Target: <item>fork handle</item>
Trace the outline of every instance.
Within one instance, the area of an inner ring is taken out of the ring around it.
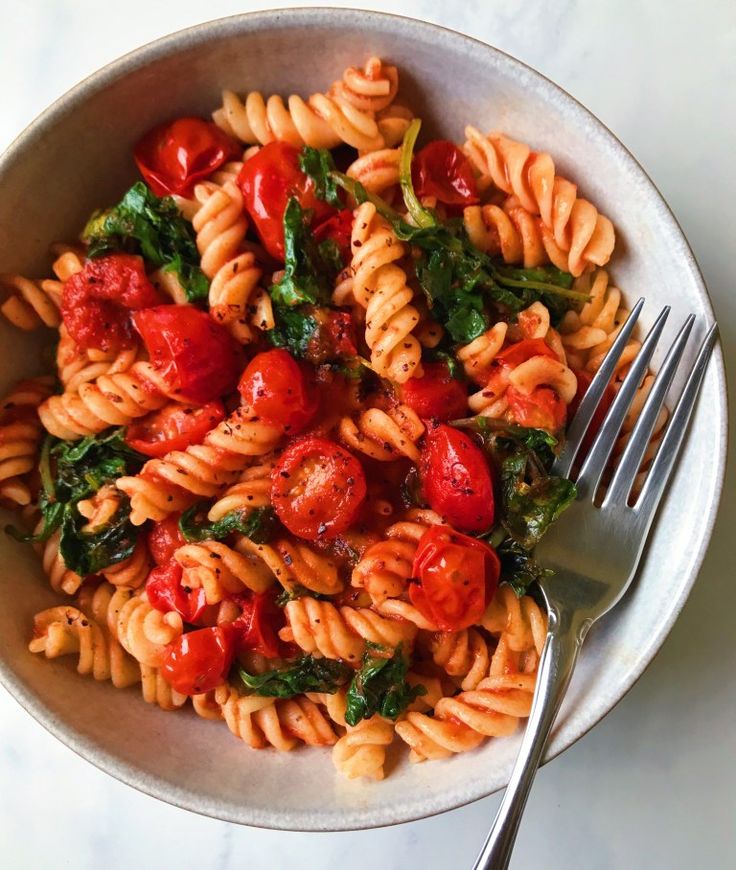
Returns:
[[[576,619],[574,614],[560,616],[553,611],[550,616],[548,633],[539,663],[537,681],[530,715],[508,786],[489,835],[474,865],[474,870],[507,870],[523,812],[551,729],[570,681],[589,623]]]

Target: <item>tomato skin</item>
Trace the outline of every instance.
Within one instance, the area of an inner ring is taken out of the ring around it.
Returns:
[[[162,675],[176,691],[186,695],[198,694],[212,690],[221,685],[229,670],[234,656],[234,643],[233,634],[228,626],[217,626],[200,629],[183,634],[175,641],[168,645],[161,671]]]
[[[615,391],[609,382],[592,418],[581,444],[576,462],[581,463],[590,451],[593,443],[604,421],[606,415],[615,397]],[[574,370],[578,384],[577,392],[569,406],[568,411],[570,419],[573,419],[585,394],[590,386],[593,378],[592,374],[584,370]]]
[[[213,123],[196,117],[183,117],[154,127],[139,140],[134,149],[134,159],[143,178],[157,196],[175,194],[190,197],[195,184],[208,176],[228,160],[237,158],[241,150],[236,142]]]
[[[448,526],[436,525],[429,528],[418,542],[411,575],[418,580],[409,587],[410,600],[424,616],[443,630],[456,631],[480,622],[487,606],[495,593],[500,575],[500,561],[493,548],[483,542],[456,532]]]
[[[438,201],[448,205],[469,205],[480,202],[474,173],[468,158],[454,143],[446,140],[434,140],[419,151],[414,158],[412,166],[412,180],[417,196],[422,197],[431,196],[436,197]]]
[[[446,424],[440,424],[427,430],[419,465],[422,491],[431,508],[445,518],[453,527],[470,532],[484,532],[492,526],[494,519],[494,504],[493,483],[489,466],[484,453],[468,435]]]
[[[557,356],[553,349],[542,339],[525,339],[511,345],[502,351],[495,357],[493,362],[507,369],[513,369],[535,356],[548,356],[557,360]]]
[[[400,401],[410,406],[421,418],[444,421],[463,417],[467,411],[467,385],[451,376],[447,362],[423,364],[424,374],[419,378],[411,378],[400,387]]]
[[[130,311],[159,305],[165,300],[147,279],[142,258],[127,254],[111,254],[86,261],[82,270],[69,278],[64,284],[61,311],[64,323],[70,335],[81,349],[99,349],[105,351],[113,351],[134,345],[134,332],[131,325]]]
[[[187,590],[182,584],[183,571],[182,566],[171,558],[168,562],[153,569],[149,574],[146,584],[146,593],[151,606],[164,613],[174,611],[178,613],[185,622],[195,624],[207,606],[205,592],[203,588]]]
[[[343,260],[343,265],[347,265],[351,259],[351,242],[353,219],[353,209],[343,209],[315,225],[313,232],[313,237],[318,244],[327,239],[333,240],[337,245]]]
[[[271,501],[280,520],[293,534],[308,540],[317,540],[331,538],[348,528],[360,511],[367,492],[365,474],[359,461],[349,452],[334,442],[322,437],[307,437],[290,445],[281,456],[272,474]]]
[[[191,445],[201,443],[208,432],[225,418],[225,408],[220,400],[213,400],[202,406],[178,405],[165,406],[162,410],[130,423],[126,430],[125,441],[132,448],[145,455],[152,457],[161,457],[174,450],[182,450]]]
[[[238,389],[245,403],[252,408],[254,414],[270,425],[279,426],[292,433],[302,430],[313,418],[319,408],[319,397],[315,386],[305,366],[299,364],[289,352],[283,349],[275,349],[257,354],[247,366],[239,382]]]
[[[242,607],[242,614],[231,623],[234,632],[236,653],[247,651],[255,651],[270,659],[280,656],[281,644],[277,634],[278,624],[286,622],[283,612],[275,603],[273,593],[265,593],[245,593],[231,596],[231,600]]]
[[[564,402],[553,389],[546,387],[536,387],[531,394],[527,395],[510,385],[505,394],[509,408],[509,415],[515,423],[523,427],[544,429],[555,433],[564,426],[567,418],[567,407]]]
[[[223,326],[217,323],[206,313],[191,305],[165,305],[138,311],[133,316],[133,324],[143,339],[151,360],[174,392],[184,399],[202,405],[234,389],[243,364],[243,354],[241,348]]]
[[[154,523],[149,532],[147,540],[149,551],[157,566],[167,565],[173,558],[175,551],[186,544],[185,540],[179,527],[179,521],[181,514],[178,512],[167,516],[164,520]]]
[[[285,142],[275,141],[263,146],[258,153],[245,162],[237,180],[243,195],[245,208],[253,221],[257,232],[268,253],[279,261],[284,261],[283,216],[290,198],[295,196],[303,209],[311,209],[314,213],[314,221],[318,223],[334,213],[334,209],[315,196],[313,182],[299,167],[299,149]]]

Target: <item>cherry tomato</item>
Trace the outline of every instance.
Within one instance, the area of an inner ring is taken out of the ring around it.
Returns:
[[[294,443],[284,451],[272,474],[271,501],[281,522],[295,535],[310,540],[333,537],[348,528],[359,512],[367,491],[366,480],[361,464],[352,454],[327,438],[309,437]]]
[[[283,611],[275,603],[273,593],[267,592],[258,594],[253,593],[235,595],[230,598],[242,608],[242,614],[231,623],[235,636],[235,648],[237,653],[250,650],[260,653],[268,658],[276,658],[281,652],[281,643],[277,634],[279,623],[283,624],[284,618]]]
[[[191,445],[201,443],[207,433],[225,418],[225,410],[221,400],[213,400],[202,406],[177,404],[167,406],[162,410],[129,424],[126,431],[125,441],[132,449],[151,457],[161,457],[174,450],[182,450]]]
[[[301,430],[311,421],[318,409],[319,399],[314,383],[305,366],[299,364],[289,352],[283,349],[275,349],[257,354],[247,366],[239,382],[238,389],[244,401],[261,420],[270,425],[279,426],[292,433]]]
[[[499,353],[494,359],[494,363],[507,369],[513,369],[535,356],[547,356],[557,359],[557,356],[552,348],[542,339],[525,339],[511,345]]]
[[[448,365],[444,362],[423,364],[424,373],[422,377],[409,379],[400,388],[400,400],[411,407],[419,416],[425,419],[433,418],[444,421],[461,417],[467,412],[467,385],[451,376]]]
[[[136,312],[132,317],[135,327],[142,337],[151,360],[174,392],[184,399],[197,404],[204,404],[234,389],[243,363],[242,350],[224,327],[218,324],[206,313],[190,305],[165,305]]]
[[[500,562],[494,550],[484,542],[458,533],[448,526],[431,526],[419,541],[411,573],[417,581],[409,586],[409,598],[424,616],[443,630],[456,631],[480,622],[487,604],[494,596],[500,574]]]
[[[173,558],[175,551],[186,544],[185,540],[179,527],[179,521],[181,514],[177,512],[170,515],[161,521],[154,523],[149,532],[147,541],[149,550],[157,566],[167,565]]]
[[[71,276],[64,284],[61,311],[64,323],[70,335],[81,349],[99,349],[105,351],[115,351],[134,344],[134,334],[130,319],[130,311],[160,305],[164,300],[147,278],[142,258],[127,254],[112,254],[86,261],[82,270]]]
[[[420,477],[423,494],[430,506],[454,527],[471,532],[482,532],[490,528],[494,519],[494,499],[491,472],[484,453],[468,435],[446,424],[440,424],[428,429],[420,459]]]
[[[167,563],[155,568],[150,572],[146,584],[146,593],[151,606],[164,613],[174,611],[178,613],[186,623],[196,623],[207,606],[204,588],[188,589],[182,586],[183,568],[177,562],[172,559]]]
[[[350,263],[351,257],[351,242],[353,218],[353,209],[343,209],[314,226],[313,235],[316,242],[320,243],[328,239],[336,243],[341,255],[343,267]]]
[[[552,388],[544,387],[536,387],[528,396],[512,386],[508,386],[505,396],[508,402],[510,416],[514,422],[523,427],[544,429],[553,432],[560,430],[565,424],[567,417],[567,406]]]
[[[358,354],[355,333],[355,325],[350,312],[333,310],[325,307],[315,307],[308,311],[317,323],[317,326],[306,348],[305,357],[311,363],[318,366],[328,361],[335,360],[341,357],[354,357]]]
[[[314,221],[318,223],[334,213],[334,209],[315,196],[313,182],[299,167],[299,149],[285,142],[275,141],[264,146],[259,152],[244,163],[237,180],[243,195],[245,207],[254,222],[255,228],[267,252],[280,261],[284,260],[283,216],[290,198],[296,197],[303,209],[311,209],[314,213]]]
[[[168,645],[161,671],[162,675],[176,691],[186,695],[200,694],[217,688],[225,679],[232,663],[234,652],[234,643],[232,630],[227,625],[204,628],[183,634],[175,641]]]
[[[412,181],[418,197],[433,196],[440,202],[450,205],[468,205],[480,202],[477,187],[472,167],[468,159],[454,143],[446,140],[436,140],[429,143],[416,154],[412,166]]]
[[[606,415],[615,397],[615,392],[610,383],[606,388],[592,418],[581,444],[577,459],[578,463],[582,462],[589,452],[595,439],[602,425]],[[589,388],[593,375],[584,370],[574,370],[578,385],[577,392],[568,409],[570,420],[576,414],[583,397]]]
[[[157,126],[148,132],[135,146],[134,159],[143,177],[156,195],[161,196],[176,194],[187,197],[191,196],[195,183],[208,176],[228,160],[238,157],[240,149],[236,143],[213,123],[196,117],[184,117]]]

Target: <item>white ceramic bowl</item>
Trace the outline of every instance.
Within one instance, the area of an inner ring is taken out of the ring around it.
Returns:
[[[611,270],[630,298],[646,295],[645,325],[665,303],[672,305],[669,337],[690,311],[698,315],[698,334],[714,318],[701,275],[674,217],[642,169],[610,132],[576,101],[533,70],[493,48],[430,24],[360,11],[316,9],[257,13],[217,21],[169,36],[122,58],[86,80],[52,106],[21,135],[0,161],[0,271],[46,274],[48,242],[73,238],[92,209],[116,201],[134,178],[130,145],[156,122],[185,113],[206,115],[217,105],[221,88],[307,94],[324,88],[346,68],[375,53],[400,65],[402,97],[425,119],[425,128],[461,142],[465,123],[500,130],[552,153],[561,174],[577,181],[585,195],[613,220],[619,235]],[[399,823],[457,807],[505,786],[518,743],[517,738],[487,742],[482,749],[444,761],[411,766],[403,757],[381,784],[344,781],[334,774],[328,751],[307,749],[284,754],[251,751],[220,727],[188,713],[168,714],[146,706],[135,689],[123,691],[76,676],[72,662],[49,662],[26,652],[32,614],[55,601],[31,550],[0,535],[0,675],[4,684],[38,721],[82,756],[128,784],[182,807],[234,822],[291,830],[343,830]],[[726,398],[722,357],[716,349],[680,466],[663,504],[638,579],[625,601],[591,634],[549,747],[548,759],[578,739],[622,698],[655,655],[682,607],[702,561],[719,500],[726,453]],[[40,371],[38,339],[17,333],[0,324],[0,389],[18,377]]]

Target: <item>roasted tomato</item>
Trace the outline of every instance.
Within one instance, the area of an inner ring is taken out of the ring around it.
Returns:
[[[352,454],[326,438],[308,437],[294,443],[284,451],[272,474],[271,501],[281,522],[294,534],[308,540],[331,538],[348,528],[359,512],[367,491],[366,480],[361,464]]]
[[[171,389],[182,398],[197,404],[204,404],[234,389],[243,365],[242,350],[225,328],[214,322],[208,314],[190,305],[165,305],[136,312],[133,316],[134,325],[142,337],[151,360]]]
[[[151,606],[163,612],[176,611],[186,623],[195,624],[203,612],[207,604],[204,588],[188,589],[182,586],[183,568],[177,562],[172,559],[167,563],[155,568],[150,572],[146,584],[146,593]]]
[[[202,406],[177,404],[167,406],[163,409],[146,417],[133,422],[127,427],[125,440],[128,445],[139,452],[151,457],[161,457],[174,450],[182,450],[191,445],[201,443],[207,433],[225,418],[225,410],[221,400],[213,400]]]
[[[179,527],[180,513],[176,512],[170,515],[161,521],[154,523],[149,532],[147,541],[149,550],[157,566],[167,565],[173,558],[174,554],[179,547],[184,546],[186,542]]]
[[[464,416],[467,411],[467,385],[451,376],[448,365],[444,362],[426,363],[423,366],[424,373],[422,377],[409,379],[399,388],[400,401],[407,404],[422,418],[444,421]]]
[[[247,651],[255,651],[270,659],[280,655],[281,643],[277,634],[278,627],[284,624],[283,611],[275,604],[273,592],[264,593],[245,593],[231,596],[231,600],[242,608],[242,614],[231,623],[234,632],[236,653]]]
[[[238,178],[238,183],[243,195],[245,208],[253,220],[257,232],[268,253],[279,261],[284,260],[284,245],[283,216],[290,198],[296,197],[302,208],[313,210],[313,221],[318,224],[334,213],[334,209],[315,196],[313,181],[299,168],[299,149],[283,141],[274,141],[261,148],[259,152],[244,163]]]
[[[134,331],[131,324],[131,311],[160,305],[164,300],[147,278],[141,257],[127,254],[111,254],[86,261],[82,270],[69,278],[64,285],[61,310],[63,321],[70,335],[81,349],[97,349],[105,351],[115,351],[134,344]]]
[[[494,522],[494,498],[491,472],[484,453],[468,435],[446,424],[441,424],[428,429],[420,459],[420,475],[422,491],[429,505],[453,526],[464,531],[479,532],[488,530]]]
[[[319,407],[319,397],[311,374],[305,365],[298,363],[290,353],[283,349],[275,349],[257,354],[248,365],[241,378],[238,388],[244,401],[261,420],[270,425],[280,426],[292,434],[301,430],[312,420]]]
[[[340,253],[343,267],[349,264],[351,259],[351,241],[353,218],[353,209],[343,209],[314,226],[313,234],[315,241],[320,243],[326,240],[331,240],[335,242]]]
[[[500,562],[494,550],[484,542],[458,533],[448,526],[431,526],[419,541],[412,569],[414,581],[409,588],[410,600],[426,618],[445,631],[456,631],[480,622],[486,607],[494,595],[500,575]]]
[[[449,205],[468,205],[480,202],[474,173],[469,160],[455,144],[446,140],[436,140],[429,143],[416,154],[412,166],[412,181],[418,197],[434,196],[439,202]]]
[[[589,452],[596,437],[605,419],[607,413],[615,397],[615,391],[609,383],[594,413],[581,445],[577,458],[578,464],[582,462]],[[576,395],[568,408],[571,421],[577,412],[580,404],[592,381],[593,375],[585,370],[574,370],[578,386]]]
[[[542,339],[524,339],[508,346],[495,357],[494,364],[509,369],[513,369],[535,356],[548,356],[557,360],[557,356],[552,348]]]
[[[225,679],[232,663],[234,655],[234,634],[228,625],[204,628],[183,634],[168,646],[160,672],[174,690],[186,695],[200,694],[217,688]]]
[[[144,179],[157,196],[172,194],[190,197],[195,183],[208,176],[227,161],[238,157],[240,149],[237,143],[211,122],[195,117],[185,117],[159,125],[148,132],[135,146],[134,159]]]

